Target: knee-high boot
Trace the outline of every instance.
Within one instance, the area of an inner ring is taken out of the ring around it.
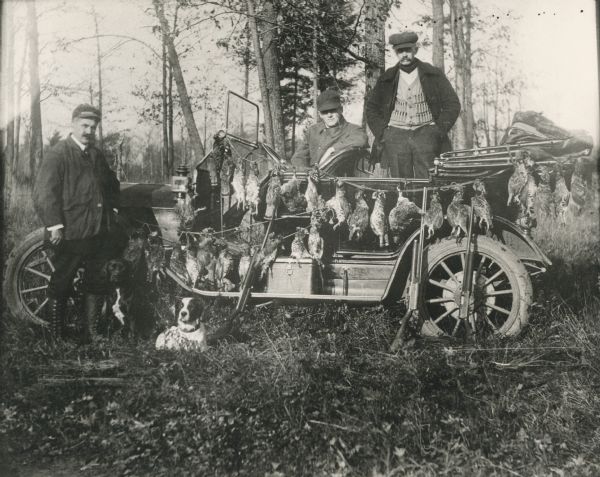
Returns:
[[[47,306],[48,306],[46,315],[49,327],[49,333],[51,338],[55,340],[59,338],[64,338],[65,330],[65,322],[66,298],[63,297],[59,298],[55,298],[49,297]]]
[[[98,327],[102,313],[102,309],[104,301],[104,295],[98,295],[89,293],[85,293],[83,299],[83,314],[81,336],[81,340],[82,344],[88,344],[98,339]]]

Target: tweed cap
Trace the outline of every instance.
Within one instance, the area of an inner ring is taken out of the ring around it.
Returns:
[[[321,93],[317,98],[317,108],[319,112],[330,110],[337,109],[341,106],[341,101],[339,92],[335,90],[328,89]]]
[[[394,49],[401,48],[406,48],[410,47],[415,46],[418,40],[418,36],[415,32],[409,31],[404,31],[406,32],[392,34],[389,38],[389,42]]]
[[[79,104],[73,111],[72,115],[72,119],[80,118],[83,119],[93,119],[97,121],[97,122],[101,121],[101,114],[99,109],[91,105],[87,104]]]

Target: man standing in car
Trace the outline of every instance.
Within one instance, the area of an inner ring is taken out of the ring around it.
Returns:
[[[35,209],[47,231],[48,239],[55,253],[53,260],[54,269],[51,275],[48,288],[47,318],[53,338],[64,337],[66,302],[72,290],[73,281],[78,269],[83,266],[85,271],[83,279],[84,299],[84,311],[81,341],[85,343],[90,342],[100,313],[105,286],[101,269],[107,260],[115,257],[122,251],[127,239],[117,232],[114,213],[119,203],[119,183],[114,172],[109,167],[100,150],[94,146],[96,128],[101,119],[99,109],[83,103],[76,107],[72,113],[71,134],[65,139],[60,141],[45,155],[37,175],[33,195]]]
[[[381,75],[367,100],[366,109],[367,124],[375,136],[374,148],[380,152],[381,169],[388,170],[391,177],[428,178],[429,174],[428,169],[433,166],[433,159],[441,153],[452,149],[447,134],[455,122],[460,112],[460,104],[459,99],[449,81],[441,70],[416,58],[418,35],[412,31],[390,35],[389,41],[394,49],[399,61],[395,66],[387,70]]]
[[[366,133],[361,127],[347,122],[343,116],[343,110],[339,93],[334,90],[326,90],[317,97],[317,107],[321,120],[307,129],[304,140],[291,158],[292,166],[309,167],[323,162],[335,152],[347,147],[354,147],[368,148],[368,139]]]

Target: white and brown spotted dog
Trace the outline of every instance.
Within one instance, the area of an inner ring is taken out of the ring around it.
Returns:
[[[197,350],[204,351],[208,348],[206,327],[201,320],[204,309],[203,303],[199,299],[193,298],[182,298],[182,306],[177,316],[177,325],[170,328],[163,332],[157,337],[155,345],[156,349],[183,350]]]

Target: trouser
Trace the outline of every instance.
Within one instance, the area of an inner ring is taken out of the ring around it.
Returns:
[[[429,168],[433,167],[433,160],[440,153],[443,137],[437,125],[426,125],[414,130],[389,127],[384,131],[383,138],[384,143],[381,160],[381,168],[389,170],[390,177],[415,178],[429,178]]]
[[[55,268],[51,276],[47,292],[50,299],[62,299],[70,295],[74,279],[78,269],[84,267],[82,291],[99,295],[107,293],[107,283],[103,276],[102,269],[107,261],[120,255],[126,244],[126,238],[119,233],[102,231],[97,235],[89,238],[72,240],[64,240],[56,246],[52,246],[54,253],[53,264]]]

